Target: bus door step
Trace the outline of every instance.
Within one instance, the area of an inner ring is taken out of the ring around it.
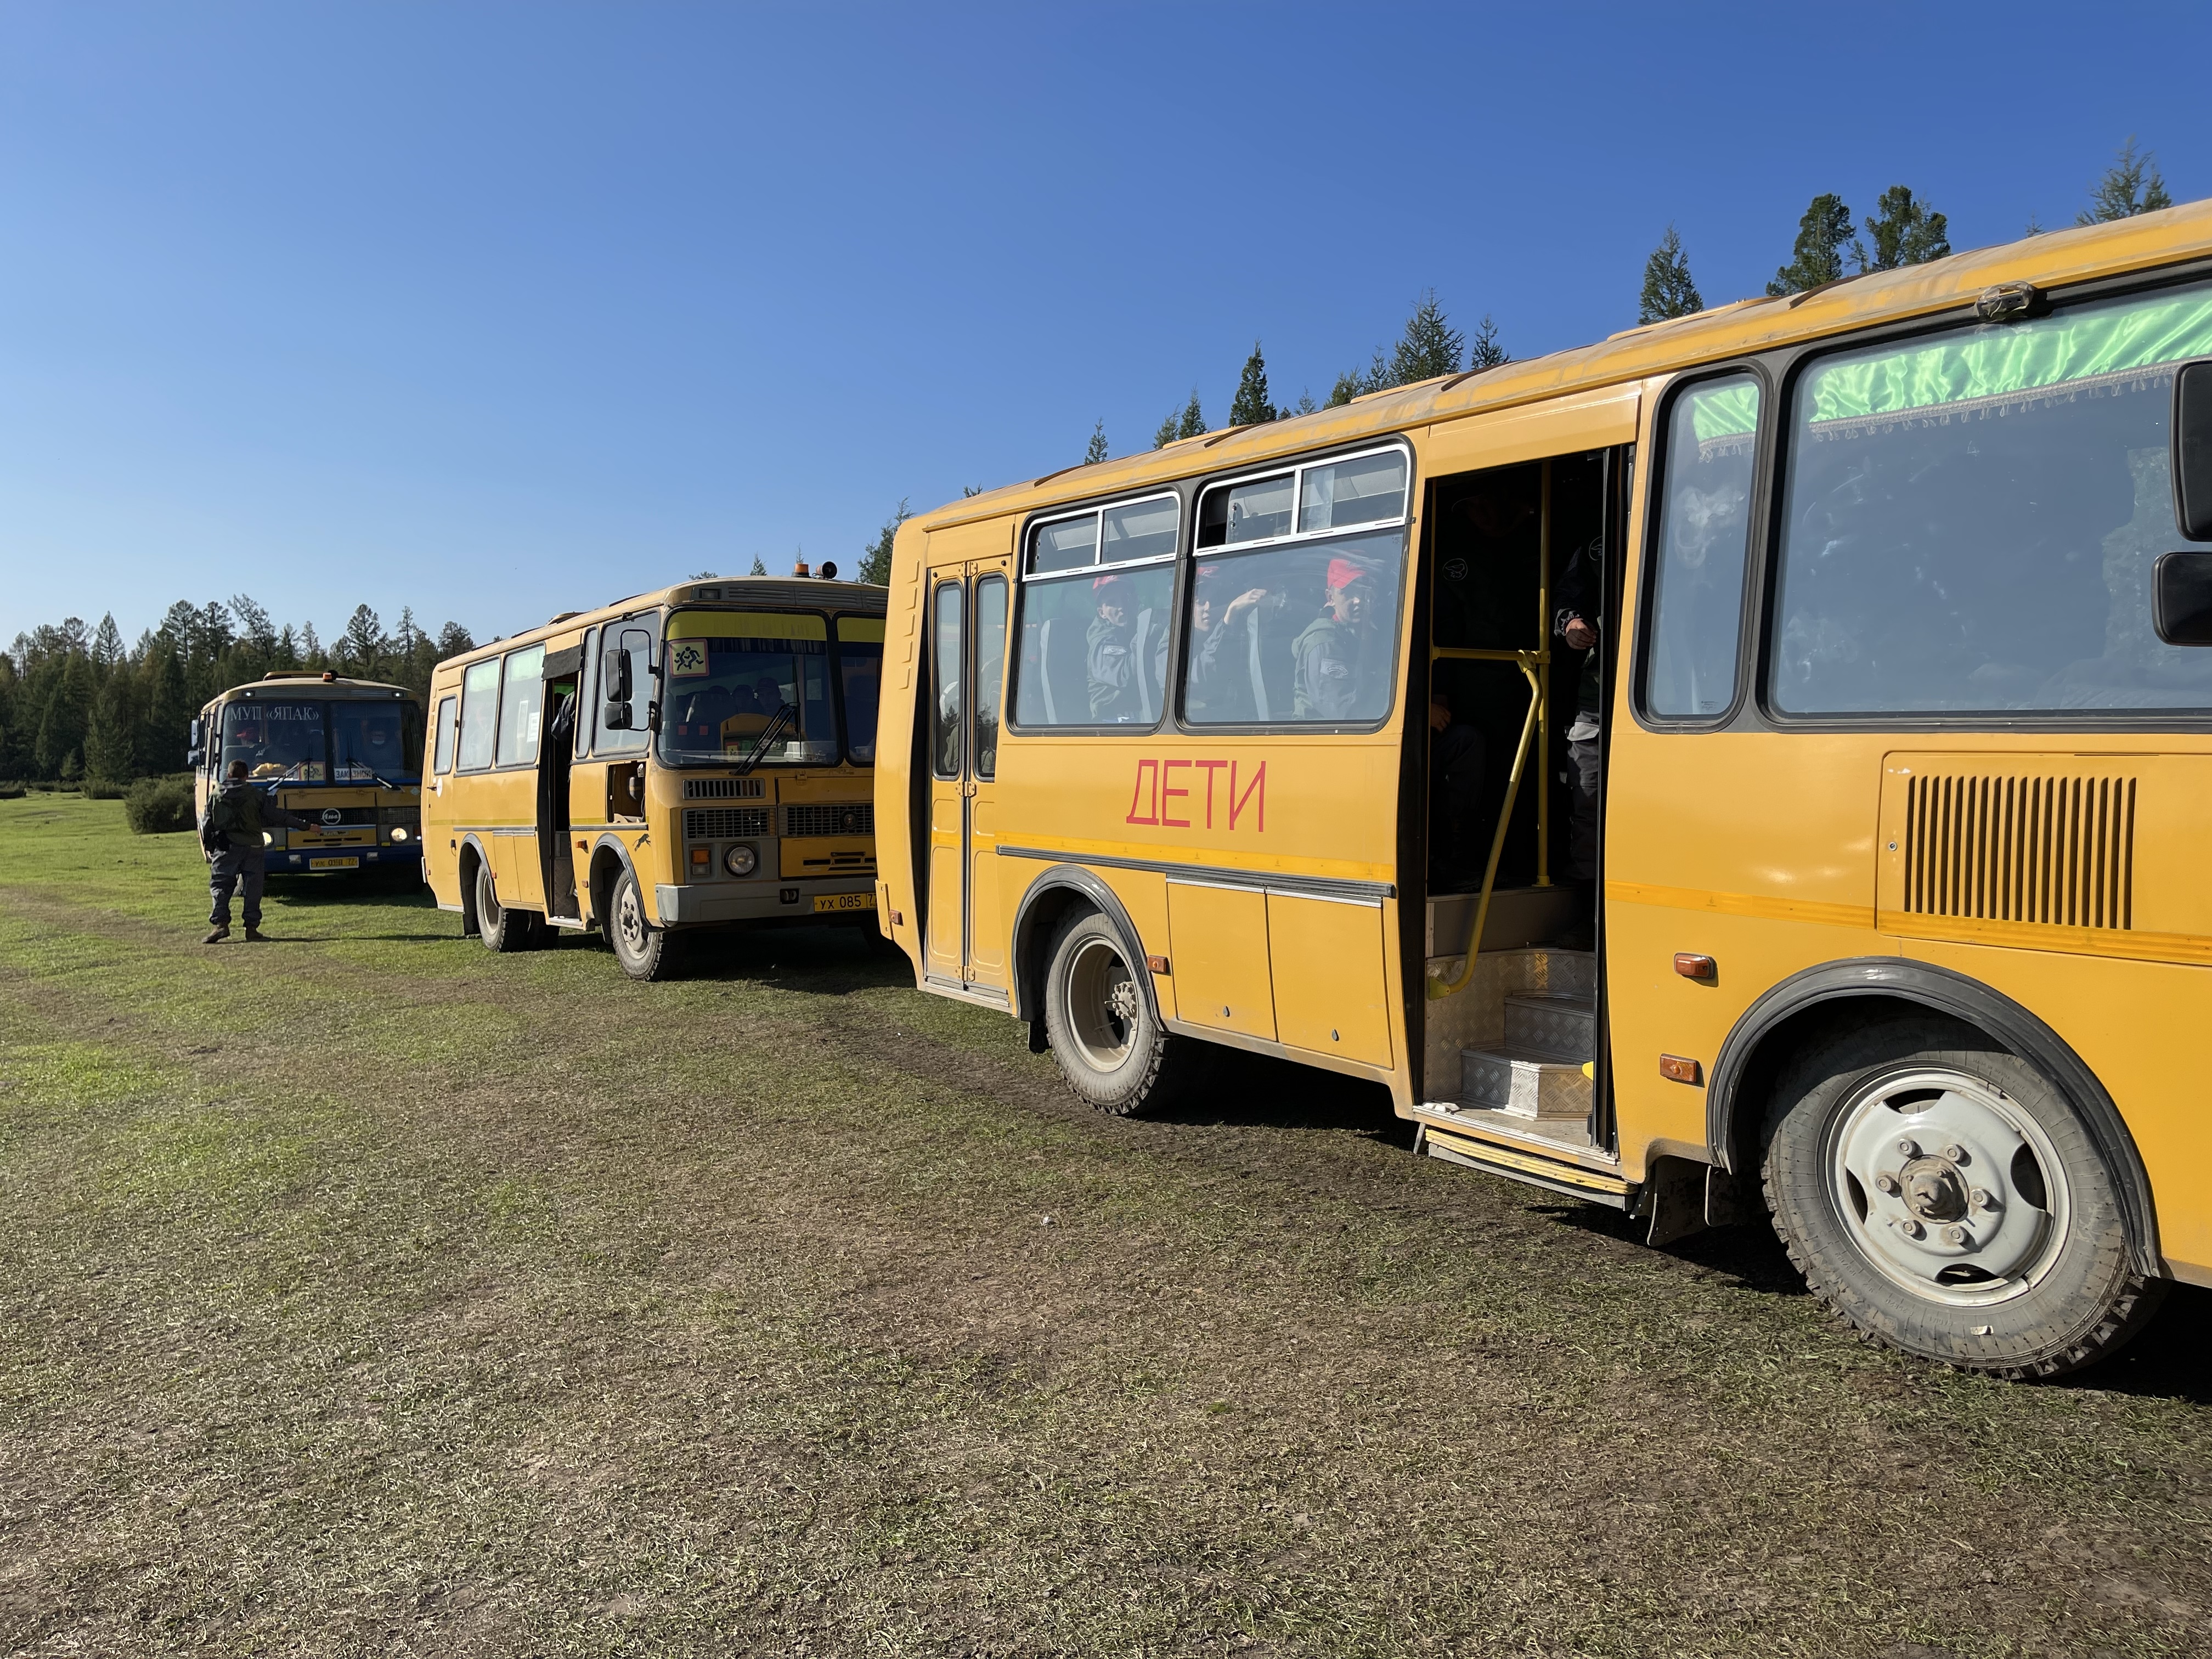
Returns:
[[[1417,1131],[1417,1153],[1535,1186],[1577,1199],[1627,1211],[1632,1208],[1638,1194],[1632,1185],[1620,1176],[1531,1147],[1503,1146],[1495,1141],[1456,1133],[1425,1118]]]

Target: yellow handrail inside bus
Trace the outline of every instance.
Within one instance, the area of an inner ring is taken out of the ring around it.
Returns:
[[[1468,983],[1492,899],[1495,878],[1522,778],[1545,698],[1545,687],[1537,668],[1548,652],[1498,652],[1435,647],[1431,657],[1515,661],[1528,681],[1531,700],[1516,749],[1505,796],[1488,856],[1473,925],[1462,965],[1449,979],[1429,976],[1425,986],[1428,1000],[1437,1000],[1456,993]]]

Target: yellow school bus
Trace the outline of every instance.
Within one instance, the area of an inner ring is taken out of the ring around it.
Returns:
[[[191,725],[190,750],[198,814],[235,761],[246,763],[248,779],[287,809],[314,821],[314,829],[264,831],[266,868],[272,873],[328,874],[387,867],[416,868],[420,865],[420,762],[423,744],[422,706],[403,687],[311,671],[278,671],[257,682],[230,689],[210,702]]]
[[[702,929],[791,921],[866,923],[875,899],[872,782],[886,591],[837,580],[744,578],[688,584],[575,614],[441,663],[434,675],[425,766],[425,874],[439,903],[495,951],[532,948],[556,929],[601,931],[624,972],[650,981],[673,970],[684,937]]]
[[[1815,1291],[1868,1336],[1919,1356],[2010,1376],[2063,1371],[2124,1341],[2172,1279],[2212,1285],[2212,1118],[2192,1039],[2212,1010],[2212,204],[2076,230],[1626,331],[1595,346],[1380,393],[1298,419],[1206,434],[962,501],[905,524],[896,542],[882,726],[880,920],[927,990],[1009,1012],[1052,1049],[1075,1093],[1111,1112],[1157,1099],[1212,1044],[1285,1057],[1385,1085],[1423,1154],[1635,1212],[1657,1241],[1768,1214]]]

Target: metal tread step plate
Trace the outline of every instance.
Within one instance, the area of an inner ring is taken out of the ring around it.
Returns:
[[[1529,1119],[1585,1119],[1590,1109],[1594,1085],[1578,1062],[1534,1049],[1503,1047],[1462,1049],[1462,1105],[1490,1108]]]
[[[1583,995],[1550,992],[1519,992],[1507,994],[1504,1000],[1504,1047],[1543,1054],[1579,1064],[1594,1057],[1595,999]]]
[[[1634,1188],[1620,1176],[1551,1157],[1537,1151],[1509,1147],[1424,1121],[1419,1131],[1419,1153],[1590,1201],[1627,1210],[1633,1200]]]
[[[1618,1157],[1592,1144],[1586,1121],[1534,1120],[1494,1109],[1449,1102],[1421,1103],[1413,1113],[1414,1122],[1454,1133],[1499,1140],[1513,1147],[1559,1158],[1605,1172],[1618,1172]]]

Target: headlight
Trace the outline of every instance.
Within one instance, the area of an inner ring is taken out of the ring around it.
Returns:
[[[272,845],[274,841],[273,833],[265,830],[261,834],[264,845]]]
[[[391,830],[391,839],[394,843],[404,842],[409,839],[409,830],[404,827],[396,827]]]
[[[750,845],[738,844],[731,846],[725,854],[723,861],[726,870],[735,878],[750,875],[756,869],[758,860],[756,850]]]

